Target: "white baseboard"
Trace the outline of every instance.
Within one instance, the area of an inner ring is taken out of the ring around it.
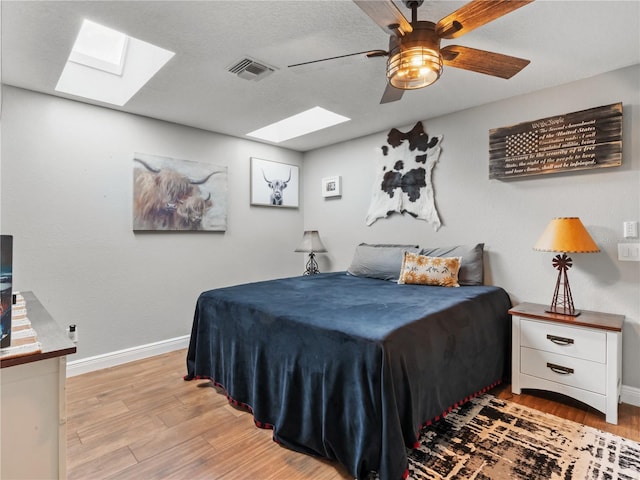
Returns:
[[[621,402],[624,403],[640,407],[640,388],[638,388],[622,385],[621,390]]]
[[[188,347],[190,335],[183,336],[139,346],[68,362],[67,365],[67,377],[71,377],[115,366],[134,361],[143,359]]]

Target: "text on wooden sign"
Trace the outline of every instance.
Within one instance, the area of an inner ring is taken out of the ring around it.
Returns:
[[[504,179],[521,176],[545,174],[615,166],[622,164],[622,103],[609,105],[519,124],[490,130],[489,165],[489,179]]]

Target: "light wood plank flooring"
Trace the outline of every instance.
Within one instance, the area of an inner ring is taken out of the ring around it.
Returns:
[[[288,450],[272,441],[272,431],[256,428],[251,415],[230,405],[224,394],[205,381],[184,382],[186,349],[71,378],[67,382],[68,480],[122,479],[149,480],[155,479],[294,480],[327,480],[350,479],[350,475],[338,464]],[[490,393],[500,397],[629,438],[640,441],[640,407],[621,404],[618,426],[605,423],[603,414],[565,397],[544,393],[512,395],[508,384],[496,388]]]

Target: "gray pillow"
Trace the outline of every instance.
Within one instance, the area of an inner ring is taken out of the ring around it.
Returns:
[[[461,286],[480,285],[484,285],[483,256],[484,243],[480,243],[474,246],[462,245],[449,247],[429,248],[423,248],[419,254],[434,257],[454,257],[458,256],[462,257],[461,266],[458,275],[458,282]]]
[[[418,253],[419,249],[418,245],[370,244],[363,243],[357,246],[351,264],[347,270],[347,273],[356,276],[375,278],[397,282],[399,277],[403,259],[403,253],[405,250],[414,253]]]

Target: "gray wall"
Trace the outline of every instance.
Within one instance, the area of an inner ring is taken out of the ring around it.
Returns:
[[[550,303],[557,273],[550,263],[555,254],[532,251],[533,245],[551,219],[558,216],[579,216],[602,251],[597,254],[573,254],[574,266],[569,273],[576,308],[626,315],[623,337],[623,384],[640,389],[640,263],[617,261],[617,243],[622,241],[623,221],[640,221],[640,65],[590,79],[471,109],[423,122],[429,135],[444,135],[440,159],[433,172],[436,203],[443,225],[437,233],[427,222],[396,215],[367,227],[364,221],[372,191],[375,151],[386,140],[386,132],[317,150],[305,155],[305,227],[318,229],[329,253],[318,256],[322,270],[342,270],[347,268],[356,245],[361,242],[419,243],[422,247],[485,242],[486,256],[486,282],[505,287],[514,302]],[[488,179],[489,129],[609,104],[623,101],[623,166],[575,173],[528,177],[518,180],[502,181]],[[322,177],[342,175],[343,194],[341,199],[322,199],[320,186]],[[401,101],[411,101],[409,91]]]
[[[250,207],[249,188],[250,156],[301,165],[302,155],[296,152],[27,91],[3,86],[1,189],[1,232],[14,235],[15,288],[33,291],[62,327],[77,323],[80,342],[75,360],[186,335],[190,332],[196,298],[203,290],[243,282],[299,274],[303,268],[303,254],[293,252],[302,235],[303,219],[302,209]],[[133,152],[147,153],[228,166],[228,228],[226,233],[194,232],[132,233],[132,160]]]
[[[0,231],[15,236],[16,288],[34,291],[62,326],[77,323],[81,339],[75,360],[189,334],[195,301],[200,291],[230,284],[300,274],[305,256],[293,252],[304,229],[318,229],[329,252],[318,256],[322,270],[345,270],[358,242],[415,242],[425,246],[486,242],[486,282],[505,287],[514,301],[550,302],[556,272],[551,266],[552,254],[532,251],[532,246],[552,216],[579,216],[603,251],[598,254],[576,254],[570,276],[576,307],[625,314],[623,384],[640,389],[640,264],[617,261],[616,244],[622,240],[622,221],[640,219],[640,65],[583,81],[425,121],[428,133],[444,135],[442,154],[433,175],[438,210],[444,226],[437,232],[425,222],[400,216],[378,221],[368,228],[364,222],[372,189],[374,151],[385,138],[385,132],[302,154],[275,147],[3,86]],[[508,181],[488,180],[488,129],[612,103],[624,102],[622,167]],[[227,233],[136,233],[131,232],[132,152],[141,152],[229,166],[229,220]],[[249,158],[253,156],[301,165],[301,209],[273,209],[249,206]],[[338,199],[322,199],[321,178],[335,175],[343,176],[343,196]]]

